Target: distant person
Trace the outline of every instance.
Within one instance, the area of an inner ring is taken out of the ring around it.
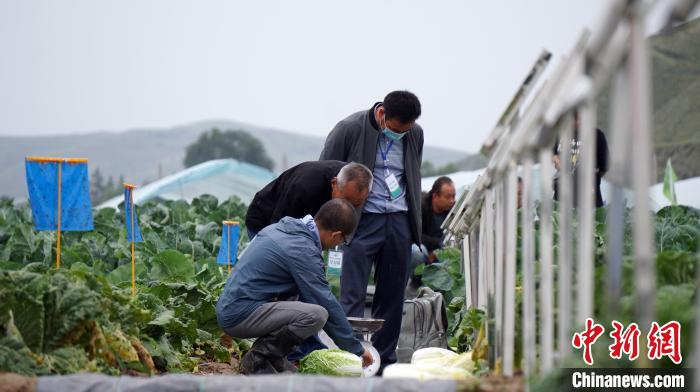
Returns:
[[[301,218],[307,215],[314,215],[324,203],[334,198],[342,198],[348,201],[356,208],[360,208],[366,200],[373,181],[372,172],[365,166],[359,163],[348,163],[332,160],[304,162],[288,169],[258,192],[253,199],[248,209],[245,221],[250,240],[266,226],[277,222],[282,218],[286,216]]]
[[[341,303],[347,315],[353,317],[364,317],[366,292],[371,268],[375,267],[376,290],[372,306],[372,317],[386,320],[383,327],[372,335],[373,346],[380,352],[382,371],[385,366],[396,362],[396,349],[400,331],[403,311],[404,292],[409,276],[412,243],[421,244],[420,169],[423,150],[423,129],[415,122],[421,114],[421,104],[413,93],[406,91],[394,91],[369,108],[353,114],[339,122],[327,137],[320,159],[330,159],[361,162],[373,171],[374,183],[363,209],[355,236],[344,250],[344,259],[341,277]]]
[[[421,240],[428,253],[427,258],[428,263],[433,263],[436,259],[434,251],[442,247],[443,230],[441,228],[442,224],[455,203],[456,190],[453,182],[449,177],[441,176],[435,180],[430,191],[422,198],[422,233]]]
[[[240,338],[257,338],[250,350],[241,358],[240,371],[244,374],[254,374],[296,372],[296,368],[286,359],[287,355],[305,339],[324,329],[340,348],[362,357],[364,367],[372,363],[372,357],[354,334],[340,305],[333,294],[325,277],[322,251],[343,244],[352,233],[357,223],[356,211],[350,203],[342,199],[334,199],[322,205],[315,217],[308,215],[300,219],[286,217],[262,230],[250,244],[235,266],[236,270],[229,278],[217,302],[216,313],[218,324],[230,336]]]
[[[604,206],[601,189],[602,178],[609,168],[609,151],[607,141],[605,135],[600,129],[596,129],[596,146],[595,169],[595,204],[596,208]],[[574,111],[574,133],[573,138],[569,141],[571,150],[570,168],[572,176],[574,206],[578,205],[577,199],[578,191],[578,176],[579,172],[578,168],[581,142],[578,135],[580,122],[578,111]],[[553,180],[554,200],[559,202],[559,193],[558,184],[560,176],[561,164],[560,153],[562,149],[561,143],[557,142],[553,149],[553,159],[554,165],[557,171]]]

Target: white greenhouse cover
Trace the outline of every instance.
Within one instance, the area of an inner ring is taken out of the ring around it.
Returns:
[[[168,200],[176,200],[181,199],[191,203],[193,198],[206,194],[214,195],[220,202],[226,200],[232,196],[236,196],[248,205],[256,193],[276,177],[274,173],[261,167],[232,159],[220,159],[202,163],[135,189],[133,193],[134,203],[139,204],[157,198]],[[123,194],[120,195],[101,204],[98,208],[108,207],[117,208],[119,204],[123,202]]]
[[[695,177],[675,182],[675,188],[677,204],[689,206],[700,209],[700,177]],[[663,182],[650,187],[650,198],[661,208],[671,204],[663,194]]]
[[[689,206],[700,209],[700,176],[675,182],[676,192],[678,204]],[[472,171],[461,171],[444,175],[453,180],[457,193],[457,199],[462,191],[469,188],[483,172],[484,169]],[[663,194],[663,183],[659,183],[650,187],[649,192],[649,196],[652,208],[656,211],[666,206],[670,205],[670,203]],[[431,188],[434,182],[439,176],[426,177],[422,179],[421,187],[424,192],[428,192]],[[540,200],[539,187],[539,171],[534,169],[533,174],[533,180],[536,190],[533,195],[535,200]],[[603,178],[601,189],[605,201],[609,200],[610,188],[609,183]],[[633,194],[630,189],[625,189],[625,196],[628,206],[634,205]],[[540,165],[533,165],[537,169]],[[520,172],[521,167],[517,168]]]

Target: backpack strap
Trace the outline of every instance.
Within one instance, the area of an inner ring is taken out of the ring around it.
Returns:
[[[436,324],[438,328],[438,331],[442,331],[446,333],[446,327],[443,323],[443,316],[444,310],[443,301],[443,297],[440,293],[438,296],[437,294],[436,304],[438,308],[437,314],[435,318]]]
[[[446,312],[443,305],[443,298],[442,294],[434,292],[431,288],[423,286],[418,289],[417,296],[418,298],[423,297],[437,297],[435,301],[435,305],[437,306],[437,314],[434,318],[434,322],[439,331],[444,331],[446,334],[445,318],[446,320]]]

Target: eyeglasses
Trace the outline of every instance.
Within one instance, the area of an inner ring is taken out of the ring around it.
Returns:
[[[345,236],[346,235],[342,235],[343,242],[342,243],[343,246],[349,246],[349,244]]]

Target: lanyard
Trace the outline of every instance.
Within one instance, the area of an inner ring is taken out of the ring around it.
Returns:
[[[380,143],[379,147],[380,151],[385,167],[385,169],[388,168],[387,159],[388,154],[391,149],[393,145],[394,140],[391,140],[388,145],[386,151],[383,150]]]

